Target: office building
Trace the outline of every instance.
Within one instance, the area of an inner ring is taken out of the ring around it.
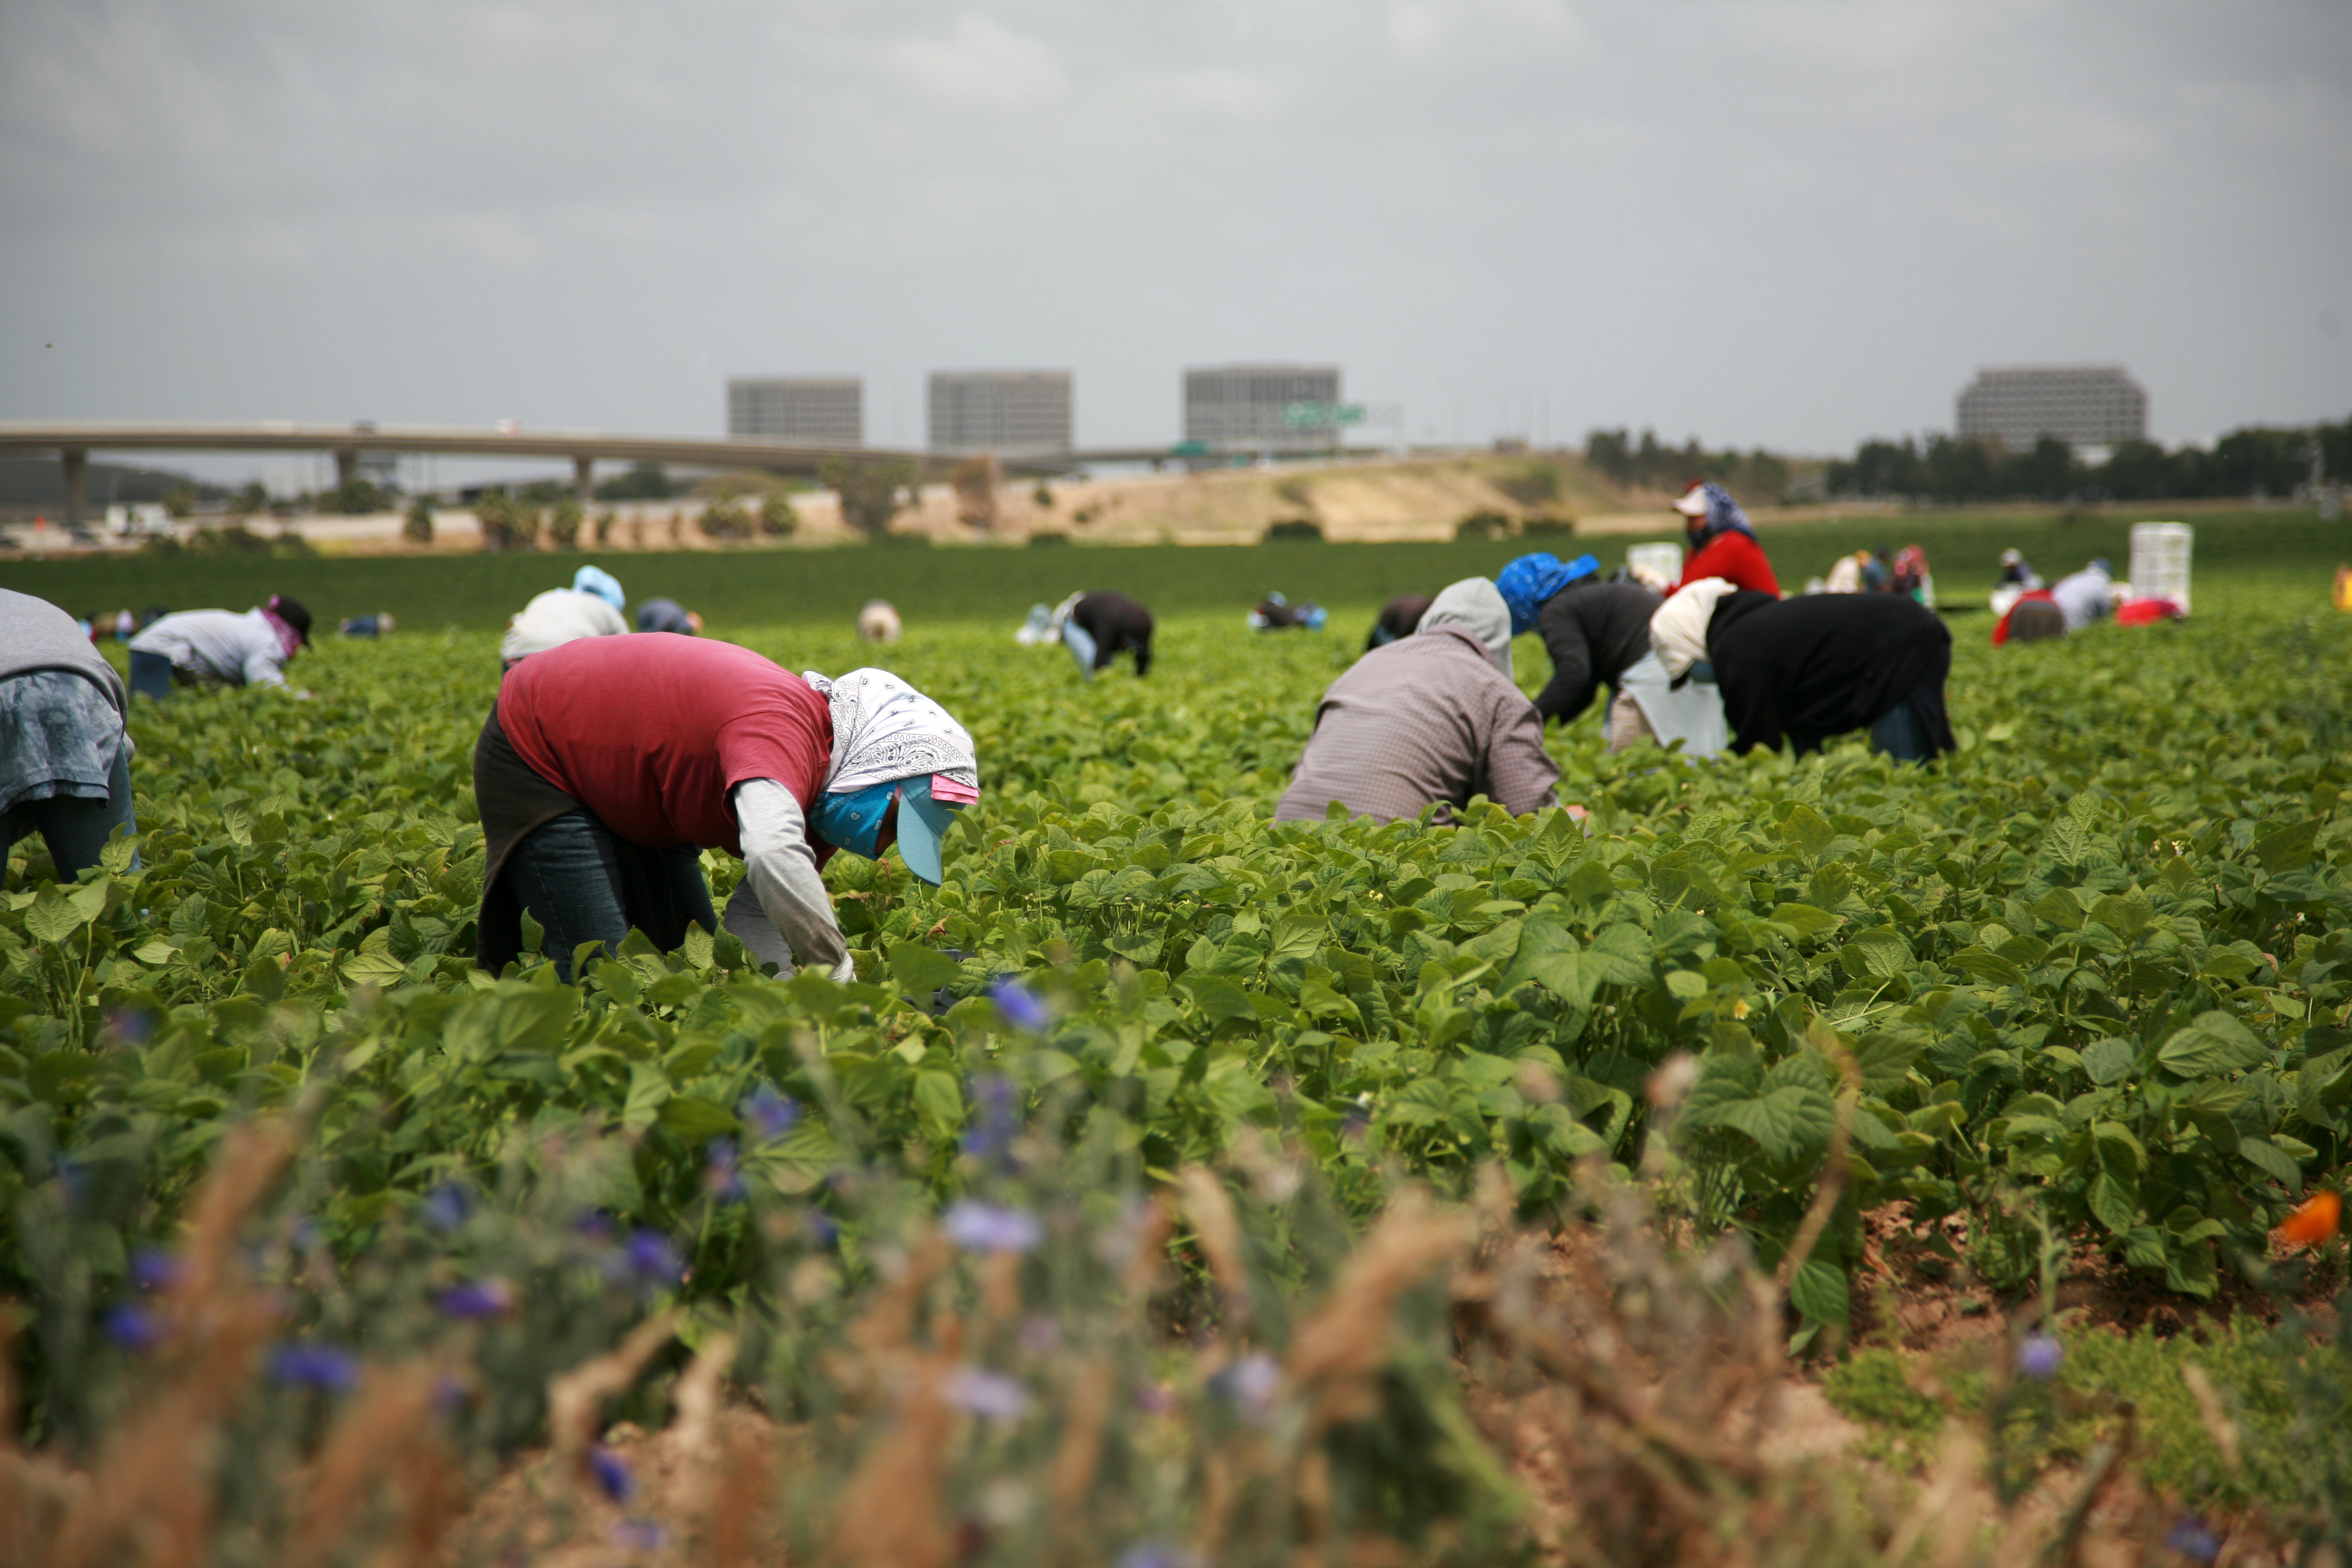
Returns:
[[[1958,399],[1958,434],[1961,439],[1996,440],[2011,454],[2030,451],[2043,435],[2053,436],[2074,447],[2109,447],[2123,441],[2147,438],[2147,394],[2121,367],[2103,366],[1983,369]]]
[[[1325,450],[1339,444],[1337,407],[1340,401],[1340,370],[1336,366],[1271,363],[1193,368],[1184,371],[1184,440],[1217,450],[1289,451]]]
[[[729,437],[761,438],[825,447],[863,446],[862,381],[856,377],[803,377],[799,378],[737,378],[727,382]]]
[[[936,371],[929,376],[927,401],[929,447],[940,452],[1064,452],[1073,447],[1072,377],[1068,371]]]

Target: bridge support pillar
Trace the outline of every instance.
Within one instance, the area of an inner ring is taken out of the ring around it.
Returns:
[[[85,449],[67,448],[60,451],[64,486],[64,522],[69,531],[80,530],[85,520],[88,498],[88,453]]]
[[[337,488],[339,491],[357,477],[359,454],[355,448],[338,448],[333,451]]]
[[[584,511],[594,500],[593,477],[594,459],[592,456],[577,455],[573,458],[575,490],[579,501]]]

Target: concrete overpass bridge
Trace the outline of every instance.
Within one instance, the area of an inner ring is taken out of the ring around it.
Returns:
[[[339,485],[355,476],[362,453],[570,459],[583,504],[591,501],[595,464],[601,461],[769,471],[779,475],[814,478],[829,459],[896,460],[912,464],[919,477],[936,477],[973,455],[892,448],[823,447],[766,439],[625,435],[575,430],[527,430],[509,425],[487,430],[475,427],[304,424],[287,420],[238,423],[0,421],[0,453],[55,453],[64,468],[67,527],[80,527],[88,510],[87,466],[91,452],[292,451],[332,454]],[[1111,447],[1058,452],[1004,452],[996,455],[1009,473],[1051,475],[1089,463],[1151,462],[1219,457],[1199,446],[1180,447]]]

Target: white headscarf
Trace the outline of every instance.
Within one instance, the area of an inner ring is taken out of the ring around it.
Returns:
[[[1416,626],[1416,633],[1453,625],[1474,633],[1505,677],[1514,679],[1511,647],[1511,611],[1495,582],[1481,576],[1451,584],[1437,595]]]
[[[1672,679],[1680,679],[1694,664],[1708,658],[1706,641],[1707,628],[1718,599],[1738,590],[1735,584],[1717,576],[1685,584],[1666,600],[1651,618],[1651,636],[1655,653]]]
[[[835,740],[824,791],[848,793],[879,784],[938,773],[975,791],[979,786],[975,750],[970,735],[941,706],[894,675],[875,668],[858,668],[833,680],[814,671],[804,671],[802,678],[829,700]]]

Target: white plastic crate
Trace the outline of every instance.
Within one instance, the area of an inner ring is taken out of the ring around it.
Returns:
[[[2190,607],[2190,584],[2193,528],[2179,522],[2143,522],[2131,526],[2129,579],[2134,597],[2163,597],[2176,602],[2185,614]]]
[[[1683,564],[1683,552],[1681,546],[1669,542],[1633,544],[1627,551],[1627,565],[1638,574],[1646,572],[1661,576],[1669,584],[1679,582]]]

